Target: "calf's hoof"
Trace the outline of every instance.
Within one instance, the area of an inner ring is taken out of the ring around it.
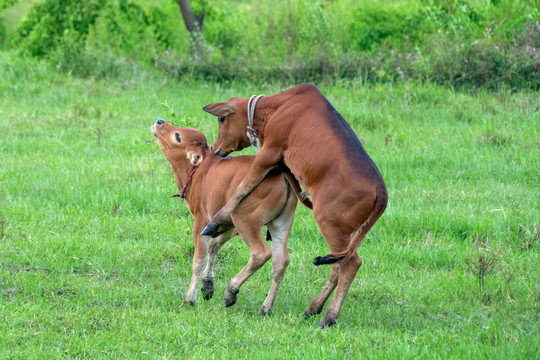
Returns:
[[[213,281],[211,280],[203,280],[201,289],[202,295],[204,300],[209,300],[213,297],[215,289],[214,290]]]
[[[201,288],[203,299],[208,301],[209,300],[213,297],[214,293],[214,289],[213,287],[211,288]]]
[[[302,314],[302,318],[303,317],[306,319],[312,318],[312,317],[321,313],[321,310],[310,310],[306,309]]]
[[[184,300],[181,306],[184,307],[187,305],[192,306],[190,307],[194,307],[196,304],[195,300]]]
[[[227,307],[229,307],[237,303],[237,295],[239,292],[239,290],[230,288],[228,288],[225,294],[225,299],[224,299],[226,308]]]
[[[266,316],[267,314],[268,316],[272,315],[273,311],[273,309],[268,309],[268,310],[262,307],[259,312],[258,315],[262,317]]]
[[[219,225],[213,225],[212,223],[208,223],[201,233],[201,235],[206,236],[213,237],[217,235],[218,233]]]
[[[325,329],[332,326],[336,324],[336,320],[334,319],[328,318],[325,316],[318,324],[321,329]]]

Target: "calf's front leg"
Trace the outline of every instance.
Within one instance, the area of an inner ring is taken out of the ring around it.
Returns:
[[[194,231],[195,250],[193,260],[191,281],[183,301],[182,306],[184,306],[187,304],[194,306],[196,302],[197,292],[197,286],[205,265],[205,260],[207,253],[207,244],[208,238],[201,235]]]
[[[208,249],[208,255],[206,268],[203,270],[201,282],[202,282],[201,291],[204,299],[209,300],[213,297],[214,291],[214,277],[213,268],[216,257],[223,245],[233,236],[234,232],[235,231],[231,230],[215,238],[211,239]]]
[[[281,156],[270,151],[263,152],[264,146],[260,153],[256,157],[248,173],[233,193],[231,197],[223,208],[217,212],[201,233],[201,235],[213,237],[220,232],[220,228],[226,219],[229,219],[232,212],[236,207],[265,177],[270,170],[276,166]]]
[[[200,235],[199,232],[206,219],[196,216],[194,220],[193,235],[195,249],[193,258],[192,273],[191,280],[183,301],[182,306],[189,305],[194,306],[196,302],[198,284],[205,267],[205,260],[210,249],[211,254],[207,260],[212,263],[212,265],[217,253],[221,247],[232,235],[232,231],[226,232],[215,238],[211,239],[209,237]],[[211,266],[210,264],[210,273],[212,273]],[[203,289],[203,296],[205,296],[205,292]]]

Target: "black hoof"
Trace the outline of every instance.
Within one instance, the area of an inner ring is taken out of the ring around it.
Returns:
[[[224,301],[225,303],[225,307],[229,307],[237,303],[237,296],[239,292],[239,290],[233,289],[228,289],[226,292]]]
[[[211,279],[203,279],[202,282],[201,292],[204,300],[209,300],[213,297],[215,289],[214,288],[213,280]]]
[[[181,306],[182,307],[188,307],[186,306],[194,307],[196,306],[196,302],[194,301],[184,301]]]
[[[208,300],[212,299],[212,298],[214,294],[214,288],[204,289],[205,288],[201,289],[202,293],[202,295],[203,299],[208,301]]]
[[[215,236],[218,232],[218,226],[216,227],[211,226],[213,225],[208,224],[203,230],[201,233],[201,235],[205,236],[209,236],[211,237]]]
[[[201,292],[203,295],[203,299],[206,300],[210,300],[214,295],[214,283],[210,281],[206,282],[203,280],[203,285],[201,288]]]
[[[315,316],[320,314],[321,312],[322,311],[317,311],[309,313],[308,313],[305,311],[301,314],[304,319],[309,319]]]
[[[336,321],[332,319],[333,320],[326,320],[323,318],[318,324],[321,329],[326,329],[330,327],[335,325],[336,323]]]

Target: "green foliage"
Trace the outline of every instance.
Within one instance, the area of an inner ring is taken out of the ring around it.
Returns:
[[[125,0],[121,0],[117,3],[111,2],[103,12],[104,23],[107,34],[114,45],[128,52],[131,51],[139,52],[151,46],[163,50],[170,48],[172,39],[171,32],[164,24],[167,18],[166,13],[157,6],[153,6],[145,8],[133,2]],[[175,15],[180,16],[179,9]]]
[[[46,0],[44,3],[34,6],[29,13],[27,18],[23,19],[23,23],[19,30],[20,36],[25,39],[25,46],[32,55],[37,56],[45,56],[62,44],[62,39],[68,39],[79,46],[83,47],[91,26],[95,24],[96,19],[99,15],[101,9],[105,3],[105,0],[90,0],[86,1],[66,0]]]
[[[0,0],[0,15],[2,15],[2,11],[12,6],[18,2],[18,0]]]
[[[493,42],[488,38],[464,44],[454,43],[447,41],[438,43],[432,49],[435,55],[430,60],[432,68],[430,78],[440,84],[448,84],[461,89],[465,88],[472,89],[479,87],[486,87],[493,90],[498,90],[504,85],[511,88],[529,87],[533,89],[540,89],[540,51],[538,51],[540,44],[540,27],[535,23],[529,23],[521,37],[515,40],[514,44],[507,42]]]
[[[200,120],[195,120],[191,117],[185,115],[181,115],[177,114],[172,105],[166,100],[160,105],[166,112],[167,116],[169,116],[173,119],[171,122],[174,126],[185,127],[200,128]]]
[[[18,0],[0,0],[0,46],[4,43],[6,35],[6,31],[5,26],[2,20],[3,11],[17,3]]]
[[[538,89],[540,74],[536,65],[540,51],[538,22],[540,18],[539,8],[534,0],[512,1],[436,0],[422,1],[402,0],[389,2],[380,0],[359,1],[293,0],[277,4],[272,0],[261,0],[253,3],[228,0],[213,1],[206,4],[204,42],[197,45],[198,51],[193,52],[177,1],[152,2],[147,0],[93,0],[85,2],[47,0],[32,7],[19,30],[23,47],[34,55],[47,58],[61,70],[80,76],[114,77],[123,72],[119,67],[134,65],[157,68],[169,76],[188,77],[218,81],[243,81],[254,82],[281,81],[335,82],[341,79],[377,82],[391,82],[416,79],[468,89],[485,86],[493,90],[503,86]],[[202,2],[193,2],[195,12],[200,12]],[[0,38],[2,33],[0,18]]]
[[[516,6],[515,2],[504,1],[494,5],[474,3],[464,0],[455,2],[433,1],[420,3],[407,1],[385,3],[370,1],[359,6],[345,2],[329,6],[328,2],[291,2],[286,6],[272,7],[264,1],[252,6],[239,7],[232,11],[230,3],[214,4],[208,12],[206,39],[212,46],[212,56],[202,64],[175,58],[173,63],[165,59],[157,64],[168,73],[227,81],[234,79],[248,79],[252,81],[288,80],[293,82],[312,81],[334,81],[338,79],[357,79],[374,82],[400,81],[412,79],[429,80],[467,90],[484,86],[498,90],[501,86],[539,88],[540,72],[535,65],[540,52],[538,21],[538,10],[533,1],[525,1]],[[511,19],[506,19],[511,8]],[[350,31],[340,32],[344,27]]]
[[[377,4],[369,3],[366,6],[356,9],[355,14],[354,21],[351,25],[353,35],[356,40],[355,47],[361,51],[369,51],[374,49],[385,43],[401,44],[406,37],[411,40],[419,38],[425,30],[422,26],[421,22],[424,18],[418,10],[413,7],[398,3],[392,3],[385,7],[381,7]],[[429,8],[421,10],[429,10]]]
[[[3,22],[0,19],[0,46],[5,42],[6,32],[5,26]]]

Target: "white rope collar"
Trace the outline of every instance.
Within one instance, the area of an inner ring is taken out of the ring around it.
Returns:
[[[259,99],[265,95],[252,95],[248,102],[247,109],[248,124],[247,129],[247,136],[251,145],[255,147],[259,150],[262,146],[256,131],[253,127],[253,121],[255,109],[256,104]]]

